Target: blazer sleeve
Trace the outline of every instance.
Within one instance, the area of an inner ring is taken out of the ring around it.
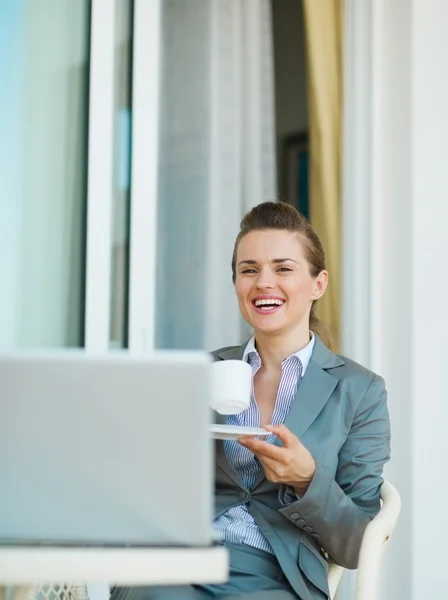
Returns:
[[[380,489],[384,464],[390,459],[390,424],[387,403],[387,395],[383,378],[375,375],[357,408],[349,434],[340,451],[337,471],[335,479],[323,465],[317,464],[314,476],[305,494],[279,511],[290,521],[312,536],[320,547],[329,554],[330,558],[343,567],[350,569],[357,568],[359,553],[364,532],[369,522],[380,510]]]

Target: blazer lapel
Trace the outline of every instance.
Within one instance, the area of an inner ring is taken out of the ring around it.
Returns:
[[[293,403],[285,421],[285,425],[300,439],[314,421],[322,410],[329,399],[339,380],[320,367],[317,363],[310,361]]]
[[[343,365],[344,362],[342,358],[334,354],[323,344],[318,336],[316,336],[313,354],[288,415],[285,421],[285,425],[300,439],[303,435],[312,424],[325,406],[339,381],[337,377],[331,374],[331,369]],[[276,444],[280,444],[279,440],[276,440]]]
[[[232,479],[237,486],[243,489],[246,489],[242,481],[237,473],[229,463],[225,455],[223,440],[216,440],[215,445],[216,464]],[[218,355],[218,360],[242,360],[247,342],[240,346],[234,347],[223,350]],[[225,424],[226,420],[226,416],[212,410],[212,422],[218,424]]]
[[[242,345],[223,349],[223,350],[218,353],[218,357],[222,360],[242,360],[244,355],[244,351],[248,343],[248,341]]]

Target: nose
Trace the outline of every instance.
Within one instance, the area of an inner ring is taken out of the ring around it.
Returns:
[[[263,269],[259,274],[257,280],[256,285],[259,290],[272,290],[275,286],[275,277],[271,270],[267,269]]]

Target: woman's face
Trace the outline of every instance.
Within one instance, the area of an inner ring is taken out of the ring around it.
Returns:
[[[237,251],[235,288],[242,317],[254,328],[255,332],[277,334],[290,332],[304,324],[309,328],[309,316],[313,301],[321,297],[326,288],[328,275],[326,271],[322,271],[317,277],[311,277],[309,265],[305,258],[298,234],[283,230],[274,230],[251,231],[241,239]]]

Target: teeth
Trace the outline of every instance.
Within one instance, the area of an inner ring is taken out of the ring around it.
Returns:
[[[281,305],[285,302],[284,301],[279,299],[262,299],[254,301],[256,306],[269,305]]]

